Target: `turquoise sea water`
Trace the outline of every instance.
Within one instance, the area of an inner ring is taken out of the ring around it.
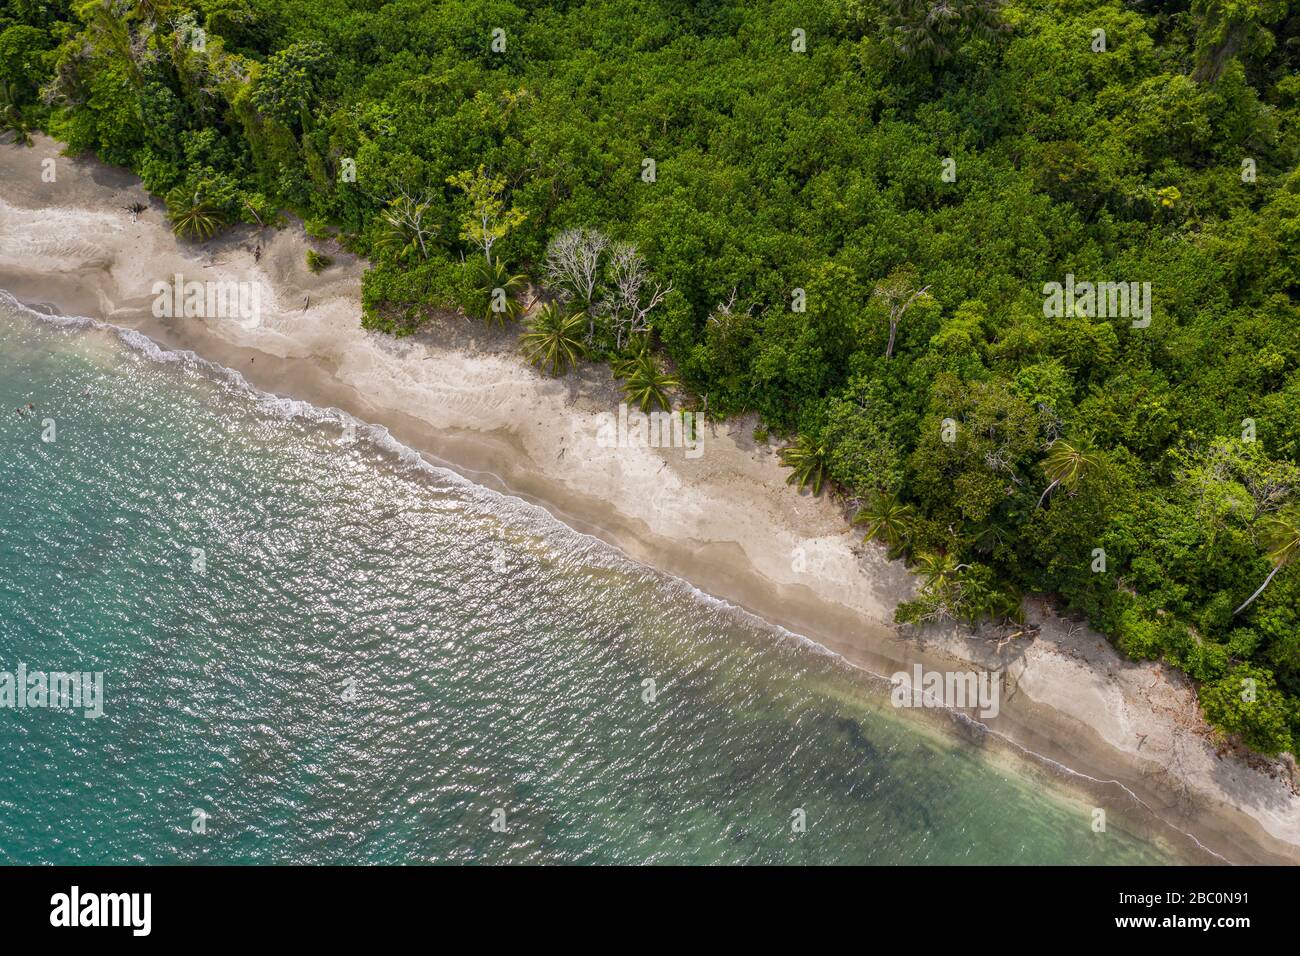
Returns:
[[[348,435],[336,414],[256,395],[230,374],[81,323],[51,323],[0,300],[0,670],[103,672],[104,716],[48,709],[0,709],[0,863],[594,862],[609,863],[1168,863],[1171,852],[1131,836],[1113,814],[1105,834],[1093,833],[1087,806],[1050,795],[1038,779],[994,766],[970,746],[898,718],[875,682],[829,655],[565,527],[538,509],[431,467],[365,428]],[[793,832],[795,808],[806,814],[807,832]]]

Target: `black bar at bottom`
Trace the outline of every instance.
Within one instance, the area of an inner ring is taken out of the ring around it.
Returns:
[[[480,868],[0,868],[0,918],[12,943],[34,935],[112,938],[128,943],[146,939],[207,944],[284,939],[299,944],[316,940],[336,946],[352,940],[374,943],[376,932],[444,935],[458,926],[499,943],[501,936],[547,936],[563,926],[586,940],[613,920],[624,925],[609,942],[627,941],[626,932],[639,924],[652,938],[685,920],[730,936],[766,932],[782,919],[841,926],[860,920],[864,940],[889,927],[960,933],[962,926],[1020,933],[1039,929],[1069,940],[1122,937],[1184,939],[1193,934],[1228,943],[1249,934],[1288,935],[1296,916],[1284,900],[1295,895],[1291,872],[1281,868],[896,868],[787,872],[714,870],[666,873],[654,868],[595,874],[576,869],[511,873]]]

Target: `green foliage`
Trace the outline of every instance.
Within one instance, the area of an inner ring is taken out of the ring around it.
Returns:
[[[1078,484],[1081,478],[1100,464],[1100,459],[1087,440],[1078,440],[1070,442],[1060,438],[1052,443],[1047,455],[1041,463],[1042,470],[1051,483],[1040,498],[1040,505],[1052,490],[1058,486],[1066,490],[1073,490]]]
[[[1273,674],[1266,669],[1242,665],[1218,680],[1205,684],[1200,690],[1200,698],[1207,720],[1230,734],[1238,735],[1248,746],[1267,754],[1274,754],[1293,749],[1297,716],[1293,700],[1288,700],[1276,687]]]
[[[223,222],[220,206],[201,190],[194,190],[181,186],[172,190],[166,197],[168,213],[175,233],[182,238],[197,242],[211,239]]]
[[[0,84],[0,131],[9,130],[13,135],[14,141],[20,144],[29,146],[33,144],[30,125],[19,102],[19,98],[13,83],[7,82]]]
[[[945,0],[937,3],[930,0],[887,0],[889,29],[892,40],[901,55],[930,63],[939,63],[951,58],[963,41],[975,36],[992,38],[1007,29],[1000,16],[1002,0]]]
[[[649,347],[648,339],[643,336],[637,339],[629,350],[629,355],[615,364],[615,373],[624,379],[623,390],[628,402],[636,405],[645,413],[657,408],[667,410],[671,407],[668,391],[680,387],[678,379],[661,370]]]
[[[892,493],[902,485],[904,469],[901,450],[903,443],[898,436],[897,415],[888,398],[883,381],[860,378],[854,380],[842,395],[832,399],[827,407],[824,435],[828,449],[828,472],[835,481],[856,493],[875,491]]]
[[[525,221],[527,214],[518,208],[507,208],[505,177],[491,174],[482,163],[475,171],[463,171],[447,178],[448,184],[464,193],[460,238],[481,250],[488,261],[492,260],[492,246]]]
[[[585,316],[581,313],[567,314],[553,303],[547,303],[533,316],[520,340],[525,357],[533,364],[546,370],[553,376],[563,375],[571,368],[576,367],[585,355],[585,348],[582,337],[585,327]]]
[[[258,74],[251,93],[251,102],[265,116],[285,126],[300,132],[308,131],[312,126],[310,111],[315,101],[325,69],[330,60],[329,52],[322,43],[314,40],[295,43],[271,56]]]
[[[918,557],[926,584],[906,619],[1013,617],[1021,590],[1046,592],[1084,615],[1131,655],[1166,660],[1215,687],[1233,667],[1267,668],[1287,703],[1300,695],[1300,573],[1279,529],[1300,496],[1300,46],[1284,0],[1196,0],[1180,9],[1098,0],[1042,5],[1020,0],[853,0],[808,6],[777,0],[664,6],[619,0],[555,2],[207,0],[196,7],[156,0],[11,1],[0,13],[0,120],[21,137],[35,127],[137,172],[167,203],[177,233],[201,241],[225,223],[275,224],[280,208],[340,231],[339,241],[371,259],[361,287],[365,327],[404,336],[457,309],[502,322],[519,314],[515,268],[536,275],[578,315],[543,308],[520,340],[530,360],[558,375],[589,355],[612,357],[637,404],[663,408],[672,370],[713,416],[758,412],[764,429],[799,437],[782,455],[799,487],[833,484],[870,514],[887,506],[906,515],[905,533],[862,520],[884,543]],[[1043,285],[1078,280],[1150,283],[1151,324],[1096,312],[1045,316]],[[552,244],[578,230],[601,238],[590,285],[552,272]],[[789,49],[792,23],[808,29],[806,52]],[[484,43],[494,26],[508,30],[506,53]],[[505,312],[483,310],[495,288],[506,290]],[[1093,30],[1106,31],[1106,53],[1092,51]],[[1206,709],[1225,728],[1232,708]],[[641,178],[645,158],[655,159],[654,182]]]
[[[1233,614],[1241,614],[1263,591],[1278,572],[1292,564],[1300,554],[1300,505],[1293,504],[1276,513],[1269,515],[1258,522],[1258,536],[1261,547],[1273,567],[1265,581]]]
[[[509,321],[517,320],[524,309],[518,298],[527,287],[527,277],[521,274],[513,276],[500,258],[493,262],[476,259],[466,266],[471,272],[473,297],[463,305],[466,312],[490,324],[494,323],[502,327]]]
[[[332,258],[308,247],[306,254],[306,264],[309,270],[315,274],[319,273],[330,266],[332,263]]]
[[[429,261],[438,230],[437,224],[431,221],[429,209],[431,203],[430,199],[413,197],[403,192],[388,202],[387,207],[377,216],[377,232],[374,242],[374,248],[390,255],[398,261],[407,262]]]
[[[801,490],[806,487],[810,487],[814,495],[819,495],[827,475],[827,447],[824,442],[814,440],[805,435],[800,435],[795,442],[781,449],[780,454],[781,464],[793,470],[787,478],[787,484],[795,485]]]
[[[892,553],[899,553],[908,538],[915,511],[911,505],[902,503],[896,495],[877,492],[870,497],[854,515],[852,524],[864,526],[866,541],[875,540],[887,545]]]
[[[927,552],[918,555],[914,569],[923,580],[917,599],[900,603],[895,616],[899,623],[921,625],[951,620],[959,620],[973,625],[987,618],[1012,621],[1021,621],[1020,597],[1013,589],[998,585],[994,572],[985,565],[958,563],[954,554]]]

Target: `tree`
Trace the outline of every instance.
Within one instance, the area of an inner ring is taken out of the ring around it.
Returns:
[[[1039,499],[1038,505],[1040,508],[1048,495],[1059,485],[1072,490],[1085,474],[1099,464],[1100,459],[1086,439],[1072,443],[1058,438],[1052,445],[1047,456],[1042,463],[1042,469],[1051,482]]]
[[[429,246],[437,233],[437,225],[426,221],[431,201],[426,194],[418,198],[412,196],[403,188],[398,195],[389,201],[386,208],[380,216],[380,230],[376,243],[382,249],[395,250],[395,257],[402,260],[417,254],[422,261],[429,259]]]
[[[915,289],[915,271],[909,267],[895,270],[873,290],[872,297],[879,302],[888,310],[889,335],[885,358],[890,360],[894,350],[898,325],[904,313],[917,299],[927,295],[929,286]]]
[[[816,441],[805,435],[800,435],[794,443],[783,448],[779,453],[782,464],[792,469],[792,473],[787,477],[787,484],[794,484],[801,490],[806,486],[811,486],[813,495],[819,495],[826,476],[828,451],[824,442]]]
[[[595,228],[575,228],[562,231],[553,237],[547,247],[544,270],[546,284],[563,301],[577,303],[583,310],[591,310],[595,303],[595,293],[600,280],[603,255],[609,244],[607,237]]]
[[[97,48],[120,61],[125,67],[132,84],[138,88],[143,81],[138,60],[139,53],[134,44],[127,17],[129,5],[121,0],[88,0],[77,7],[77,16],[87,24],[87,31],[94,39]]]
[[[982,619],[991,617],[1020,622],[1024,619],[1019,592],[1012,587],[999,586],[990,567],[984,565],[959,563],[951,552],[926,552],[921,554],[914,569],[923,579],[917,599],[900,603],[895,613],[895,619],[900,622],[920,625],[951,620],[962,620],[973,627]]]
[[[615,330],[616,344],[620,350],[633,336],[646,333],[649,329],[648,316],[673,289],[672,285],[663,286],[656,280],[651,283],[647,264],[635,245],[630,243],[619,243],[613,246],[608,266],[610,286],[608,295],[600,305],[610,316]]]
[[[897,495],[878,493],[872,495],[853,517],[853,524],[866,526],[864,540],[876,540],[885,544],[892,553],[897,552],[909,533],[911,522],[915,515],[913,507],[899,501]]]
[[[33,143],[29,126],[17,101],[17,95],[13,84],[7,82],[0,85],[0,130],[8,129],[13,132],[15,143],[31,147]]]
[[[1274,35],[1268,28],[1287,14],[1288,0],[1193,0],[1192,12],[1196,27],[1195,67],[1191,77],[1199,83],[1215,82],[1221,77],[1231,59],[1239,53],[1268,53],[1275,44]]]
[[[1239,614],[1260,595],[1280,570],[1292,563],[1300,552],[1300,505],[1292,504],[1278,512],[1263,519],[1259,539],[1273,568],[1258,589],[1240,606],[1234,612],[1234,616]]]
[[[1222,730],[1239,736],[1248,745],[1266,754],[1274,755],[1294,747],[1289,718],[1293,707],[1276,687],[1273,673],[1266,669],[1249,665],[1240,665],[1216,681],[1207,683],[1200,688],[1199,695],[1207,721]]]
[[[191,191],[188,187],[180,186],[169,192],[166,198],[169,216],[176,235],[194,241],[204,241],[212,237],[224,222],[224,218],[219,207],[197,190]]]
[[[524,309],[518,298],[528,283],[525,275],[512,275],[500,259],[494,262],[476,259],[471,267],[475,298],[471,312],[488,323],[496,323],[503,328],[507,320],[516,320]]]
[[[447,182],[465,193],[468,203],[462,222],[460,237],[480,249],[490,263],[494,244],[527,219],[527,214],[520,210],[507,208],[505,199],[506,181],[503,177],[491,175],[483,164],[475,171],[464,171],[448,178]]]
[[[900,486],[903,478],[902,460],[896,434],[896,413],[889,401],[889,385],[881,379],[862,376],[851,381],[842,396],[834,398],[828,403],[823,434],[830,449],[829,474],[835,481],[859,494],[882,492],[886,497]]]
[[[553,303],[547,303],[535,315],[521,338],[521,345],[526,358],[537,367],[548,367],[550,375],[559,376],[577,364],[586,354],[580,335],[585,318],[582,313],[566,314]]]
[[[955,555],[950,552],[927,552],[918,555],[917,562],[913,570],[922,578],[923,586],[929,592],[942,592],[950,582],[966,565],[959,563]]]
[[[623,390],[629,401],[638,405],[642,411],[649,411],[656,407],[666,409],[671,408],[667,390],[680,387],[680,381],[660,369],[649,347],[648,338],[642,337],[633,351],[633,355],[617,364],[616,373],[624,379]]]
[[[1008,29],[1000,16],[1004,0],[888,0],[887,24],[896,49],[907,58],[935,64],[948,60],[962,43],[975,36],[991,38]]]
[[[252,103],[263,114],[290,128],[305,132],[311,128],[310,109],[316,97],[324,70],[329,61],[329,50],[318,41],[306,41],[292,44],[269,58],[256,79],[251,96]]]
[[[43,61],[54,40],[46,31],[23,25],[0,28],[0,91],[7,87],[6,100],[16,107],[34,102],[43,72]]]

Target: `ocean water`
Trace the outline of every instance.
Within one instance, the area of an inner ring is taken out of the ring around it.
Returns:
[[[103,716],[53,708],[0,708],[0,863],[1164,863],[1175,859],[1171,849],[1137,837],[1112,813],[1105,833],[1093,833],[1089,806],[1044,787],[1043,775],[990,762],[976,748],[892,712],[878,682],[803,641],[629,559],[528,504],[478,487],[329,412],[256,394],[235,375],[99,326],[40,318],[0,298],[0,670],[102,672]]]

